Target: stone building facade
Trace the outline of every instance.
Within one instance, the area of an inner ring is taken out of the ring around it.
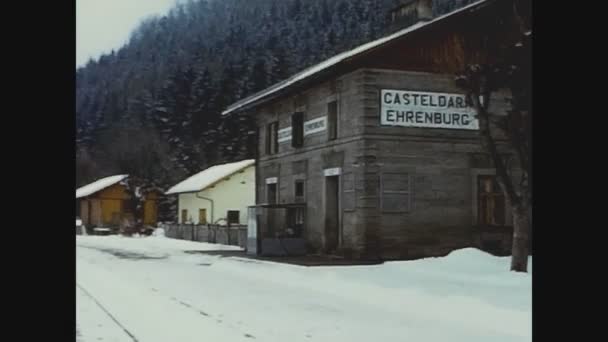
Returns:
[[[461,90],[455,86],[454,75],[465,63],[492,58],[491,51],[479,43],[481,26],[488,30],[494,39],[506,39],[495,26],[487,27],[487,17],[502,13],[508,18],[500,0],[489,0],[470,5],[452,14],[418,24],[304,71],[288,80],[229,107],[224,114],[240,113],[255,116],[258,129],[258,152],[256,166],[256,204],[286,210],[261,210],[257,221],[261,237],[297,236],[306,241],[309,252],[320,252],[364,259],[405,259],[444,255],[455,249],[466,247],[477,247],[499,254],[509,254],[512,221],[508,203],[495,182],[495,171],[481,146],[475,114]],[[495,92],[491,101],[490,111],[497,115],[505,114],[509,106],[506,92]],[[454,36],[466,44],[467,49],[459,50],[454,44]],[[517,177],[517,167],[511,162],[513,177]],[[503,148],[505,158],[513,159],[511,153]],[[457,26],[464,19],[470,27]]]

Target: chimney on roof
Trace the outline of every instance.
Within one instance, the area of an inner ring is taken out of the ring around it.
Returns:
[[[399,5],[390,11],[390,30],[393,32],[413,25],[417,23],[431,20],[433,16],[432,6],[433,0],[401,0]]]

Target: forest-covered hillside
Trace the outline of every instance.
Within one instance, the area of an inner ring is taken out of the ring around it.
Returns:
[[[109,174],[128,173],[149,181],[160,187],[165,188],[213,164],[249,157],[253,155],[252,126],[247,118],[222,119],[220,112],[233,102],[283,79],[296,72],[339,53],[387,34],[388,30],[388,12],[399,0],[198,0],[178,3],[166,16],[146,18],[133,33],[125,46],[88,62],[76,71],[77,186]],[[434,11],[439,14],[448,12],[475,0],[434,0]]]

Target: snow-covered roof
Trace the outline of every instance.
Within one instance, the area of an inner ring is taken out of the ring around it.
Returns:
[[[481,0],[465,6],[459,9],[424,22],[420,22],[389,35],[371,42],[361,45],[349,51],[344,52],[298,73],[283,81],[279,82],[260,92],[236,102],[223,111],[221,115],[226,115],[248,106],[257,101],[263,100],[273,94],[291,86],[325,70],[335,66],[356,56],[411,33],[425,27],[432,25],[449,17],[453,17],[473,8],[494,0]]]
[[[115,175],[100,179],[94,182],[77,189],[76,192],[76,198],[85,197],[100,191],[121,181],[128,177],[128,175]]]
[[[254,164],[256,160],[252,159],[237,162],[224,164],[213,166],[188,178],[169,189],[165,194],[174,194],[201,191],[223,179],[241,170]]]

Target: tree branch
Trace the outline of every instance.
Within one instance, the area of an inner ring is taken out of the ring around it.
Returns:
[[[521,201],[507,172],[506,165],[500,156],[494,139],[491,134],[491,130],[487,108],[489,108],[489,97],[485,97],[484,104],[480,103],[480,97],[478,93],[473,92],[472,101],[477,111],[480,125],[480,129],[482,144],[490,154],[495,167],[499,183],[509,198],[512,205],[519,205]]]

